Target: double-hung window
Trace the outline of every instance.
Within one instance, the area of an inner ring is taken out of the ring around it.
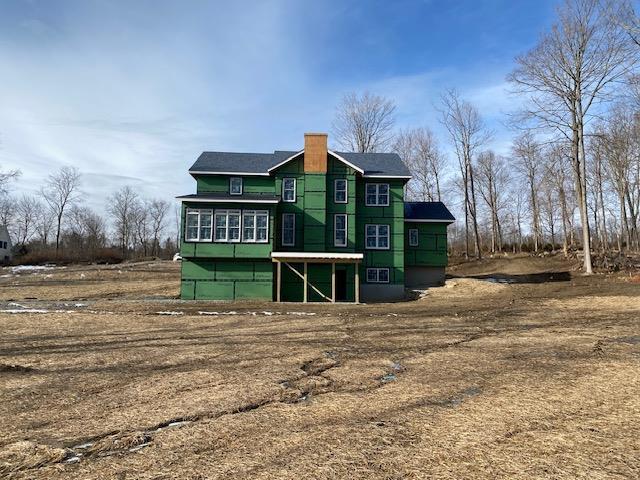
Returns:
[[[240,228],[241,214],[241,210],[215,210],[215,242],[240,242],[241,234]]]
[[[367,183],[365,188],[366,188],[365,194],[366,198],[366,206],[389,206],[389,184]]]
[[[334,214],[334,247],[347,247],[347,214]]]
[[[334,184],[334,203],[347,203],[347,179],[335,179]]]
[[[367,224],[365,227],[365,235],[366,233],[365,244],[367,249],[389,249],[389,225],[380,225]]]
[[[367,283],[389,283],[389,268],[366,268],[366,275]]]
[[[264,243],[268,241],[268,211],[244,210],[242,217],[242,238],[243,242],[254,243]]]
[[[296,202],[296,178],[283,178],[282,185],[282,196],[283,202]]]
[[[295,213],[282,213],[282,237],[281,242],[282,246],[295,246]]]
[[[409,246],[416,247],[419,245],[419,240],[418,229],[409,229]]]
[[[243,191],[243,179],[240,177],[230,177],[229,182],[229,193],[232,195],[242,195]]]
[[[212,233],[212,210],[187,209],[186,214],[186,218],[185,241],[211,241]]]

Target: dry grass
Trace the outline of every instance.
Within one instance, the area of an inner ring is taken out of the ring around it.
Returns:
[[[149,281],[161,280],[153,269],[176,273],[174,264],[155,267],[133,267],[116,277],[132,289],[121,292],[106,272],[84,274],[105,276],[87,291],[87,306],[56,313],[1,314],[0,365],[0,475],[16,478],[90,479],[115,478],[235,478],[258,479],[287,478],[523,478],[638,478],[640,474],[640,329],[637,318],[640,302],[639,286],[615,276],[576,277],[570,282],[530,285],[500,285],[465,279],[452,280],[449,288],[433,290],[417,302],[360,306],[246,304],[226,305],[170,300],[136,300],[175,288],[171,282],[148,294]],[[29,295],[42,299],[55,296],[44,278],[41,287],[50,293],[41,296],[37,280],[25,275],[20,281],[33,283]],[[45,300],[20,305],[52,309]],[[461,273],[483,273],[471,265],[457,269]],[[157,315],[159,311],[183,312],[179,315]],[[80,276],[81,269],[59,275]],[[219,312],[215,315],[199,315],[198,311]],[[525,267],[509,266],[520,274]]]

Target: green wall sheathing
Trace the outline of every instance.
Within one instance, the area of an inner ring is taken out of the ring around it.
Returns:
[[[328,161],[328,171],[326,177],[327,192],[326,195],[326,211],[327,215],[326,228],[326,251],[333,252],[338,252],[351,253],[356,251],[356,173],[352,168],[348,167],[340,161],[330,157]],[[347,214],[347,247],[336,247],[334,244],[334,214]],[[335,203],[335,179],[347,179],[347,203]]]
[[[273,213],[276,209],[271,205],[260,204],[214,203],[210,204],[206,203],[184,202],[182,207],[181,218],[181,232],[182,238],[180,248],[180,253],[183,258],[197,257],[200,258],[270,258],[270,255],[273,250],[274,238],[276,226]],[[214,210],[218,209],[251,210],[268,210],[270,219],[269,224],[269,243],[244,243],[240,242],[234,243],[225,243],[209,241],[203,242],[188,242],[184,241],[184,226],[186,211],[187,208],[202,209],[210,209]]]
[[[304,251],[312,251],[316,252],[325,250],[325,239],[327,215],[326,208],[326,203],[327,199],[326,192],[327,187],[325,174],[305,174],[304,195]]]
[[[249,299],[272,300],[273,294],[273,265],[270,260],[260,261],[229,261],[194,258],[182,260],[182,275],[181,298],[186,299],[211,300],[226,300]]]
[[[359,178],[356,185],[356,250],[364,253],[364,257],[360,272],[361,278],[361,283],[366,283],[366,267],[386,267],[390,269],[390,284],[404,284],[404,269],[405,261],[404,257],[405,241],[404,216],[404,203],[403,196],[404,180],[382,179],[373,179]],[[388,224],[390,229],[390,250],[370,250],[365,248],[365,228],[366,224]],[[389,206],[366,206],[365,197],[365,183],[388,183],[390,191]]]
[[[448,263],[447,248],[447,224],[443,223],[405,223],[406,234],[405,247],[405,266],[423,266],[446,267]],[[409,246],[409,229],[418,228],[418,246]]]
[[[229,179],[234,175],[196,175],[197,187],[197,193],[222,193],[229,194]],[[242,176],[243,180],[243,194],[250,194],[275,195],[275,189],[274,178],[266,176]]]
[[[296,202],[280,202],[277,207],[274,251],[299,251],[303,250],[304,234],[305,179],[303,161],[303,155],[300,158],[293,160],[276,170],[275,175],[275,191],[276,195],[282,198],[282,182],[283,178],[296,178]],[[282,213],[292,213],[296,216],[295,225],[296,230],[294,246],[282,246]]]

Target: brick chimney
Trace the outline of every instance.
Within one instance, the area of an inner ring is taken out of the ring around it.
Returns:
[[[328,153],[327,140],[328,135],[324,133],[305,133],[304,152],[304,169],[305,173],[327,173],[327,157]]]

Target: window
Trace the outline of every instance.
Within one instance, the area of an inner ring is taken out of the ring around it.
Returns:
[[[296,178],[284,178],[282,186],[282,198],[284,202],[296,202]]]
[[[212,231],[212,211],[210,210],[187,209],[186,218],[185,241],[211,241]]]
[[[347,214],[335,214],[334,217],[334,246],[339,247],[347,247]]]
[[[229,193],[232,195],[242,195],[243,191],[243,179],[240,177],[231,177],[229,180]]]
[[[268,241],[268,211],[263,211],[245,210],[242,215],[243,221],[242,237],[243,242],[254,243],[264,243]]]
[[[366,278],[368,283],[389,283],[389,268],[366,268]]]
[[[281,240],[282,246],[295,246],[295,214],[291,213],[283,213],[282,216],[282,238]]]
[[[215,210],[215,242],[240,242],[240,228],[241,210]]]
[[[367,249],[389,249],[389,225],[365,225],[365,235],[366,233],[365,244]]]
[[[366,183],[366,206],[389,206],[389,184],[380,184]]]
[[[334,182],[334,203],[347,203],[347,179],[336,179]]]
[[[409,246],[411,246],[415,247],[419,245],[418,229],[409,229]]]

